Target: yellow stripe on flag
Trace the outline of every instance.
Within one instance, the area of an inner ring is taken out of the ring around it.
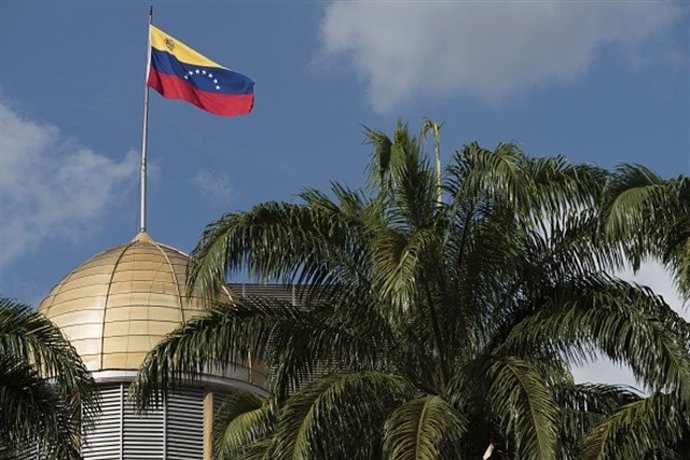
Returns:
[[[173,55],[180,61],[185,63],[208,67],[213,67],[226,68],[199,53],[173,37],[152,25],[150,25],[150,32],[151,46],[161,51],[167,52]]]

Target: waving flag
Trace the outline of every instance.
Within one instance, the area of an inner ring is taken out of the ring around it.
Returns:
[[[151,24],[150,28],[151,56],[148,74],[147,85],[165,97],[185,100],[208,112],[218,115],[240,115],[248,113],[252,110],[254,99],[253,91],[254,83],[250,78],[229,69],[209,59]]]

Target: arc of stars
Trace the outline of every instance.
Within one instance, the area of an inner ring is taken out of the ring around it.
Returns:
[[[184,79],[187,80],[195,74],[200,74],[205,76],[212,80],[216,90],[220,90],[220,86],[217,79],[213,78],[213,74],[210,72],[207,73],[203,68],[200,72],[199,68],[194,70],[190,70],[184,75]]]

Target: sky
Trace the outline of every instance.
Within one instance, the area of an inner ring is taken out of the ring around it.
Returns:
[[[563,154],[573,160],[610,168],[622,163],[642,163],[666,177],[690,174],[690,1],[527,2],[375,1],[108,2],[0,0],[0,294],[36,305],[62,277],[96,253],[133,239],[139,228],[139,172],[149,4],[155,25],[216,61],[255,80],[255,110],[243,117],[216,117],[183,102],[150,94],[148,157],[149,161],[148,232],[158,241],[189,253],[207,225],[226,212],[245,210],[266,200],[293,200],[306,186],[325,190],[333,180],[355,188],[362,184],[371,149],[362,143],[364,126],[390,133],[399,119],[416,129],[423,116],[444,123],[441,133],[443,159],[473,140],[490,149],[502,142],[515,141],[531,156]],[[683,307],[663,270],[651,263],[636,279],[651,286],[687,317],[690,307]],[[609,363],[583,370],[583,378],[605,379],[613,375]]]

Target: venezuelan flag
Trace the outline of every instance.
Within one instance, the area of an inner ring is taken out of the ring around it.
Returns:
[[[210,113],[229,116],[249,113],[252,109],[254,101],[253,89],[254,83],[250,78],[228,69],[209,59],[151,24],[150,29],[151,57],[148,74],[147,85],[165,97],[185,100]]]

